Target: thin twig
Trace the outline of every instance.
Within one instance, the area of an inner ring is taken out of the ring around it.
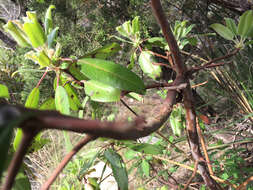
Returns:
[[[120,99],[121,103],[129,110],[136,116],[138,117],[138,115],[132,108],[128,106],[126,102],[122,99]]]
[[[204,138],[201,131],[198,119],[196,116],[196,124],[197,130],[200,140],[202,147],[205,157],[209,171],[210,174],[213,175],[214,175],[212,168],[210,162],[211,164],[208,154],[207,149]]]
[[[53,173],[50,177],[43,185],[41,189],[42,190],[48,190],[57,177],[61,172],[67,164],[78,151],[89,142],[96,139],[98,137],[90,135],[86,135],[71,151],[67,154],[58,166],[53,172]]]
[[[191,177],[189,179],[183,190],[187,190],[188,186],[189,186],[193,179],[196,175],[197,173],[198,165],[199,161],[195,161],[194,170]]]
[[[250,177],[244,182],[235,189],[238,190],[242,190],[246,189],[247,185],[252,181],[253,181],[253,176]]]
[[[149,52],[155,56],[160,57],[166,60],[168,60],[168,57],[157,53],[149,50],[148,52]]]
[[[2,190],[8,190],[12,189],[12,185],[14,184],[16,176],[22,164],[23,160],[24,157],[33,139],[38,133],[40,131],[36,130],[30,130],[24,129],[26,130],[22,130],[22,138],[18,148],[17,152],[15,152],[14,156],[11,161],[10,165],[9,165],[5,183],[4,184],[2,187]]]
[[[36,88],[40,88],[39,87],[41,83],[45,77],[49,69],[47,66],[46,70],[43,75],[39,81],[36,86]]]

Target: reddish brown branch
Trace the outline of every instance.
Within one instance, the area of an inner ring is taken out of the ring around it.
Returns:
[[[201,146],[202,144],[202,149],[204,153],[207,164],[209,171],[210,174],[213,175],[214,175],[212,168],[210,162],[211,164],[208,154],[207,149],[204,138],[202,134],[202,133],[199,123],[198,118],[196,118],[197,130],[198,134],[200,138]]]
[[[61,172],[67,164],[78,151],[89,142],[96,139],[97,137],[89,135],[86,135],[71,151],[67,154],[55,170],[54,170],[52,175],[51,176],[44,184],[41,188],[41,190],[48,190],[57,177]]]
[[[225,65],[223,64],[227,64],[223,62],[224,63],[211,64],[221,60],[229,58],[233,56],[239,52],[240,50],[240,48],[238,48],[236,49],[231,52],[230,52],[224,56],[219,57],[212,60],[211,60],[203,65],[196,67],[195,67],[188,71],[189,74],[193,74],[193,73],[197,72],[202,69],[210,68]]]
[[[191,177],[189,179],[183,190],[187,190],[188,187],[192,181],[195,176],[196,176],[198,168],[198,161],[195,161],[194,170]]]
[[[186,67],[184,63],[182,61],[179,49],[176,41],[172,32],[170,28],[170,26],[163,12],[162,6],[161,5],[160,0],[151,0],[151,6],[153,10],[153,12],[157,20],[160,25],[164,36],[169,46],[171,52],[174,59],[175,67],[177,74],[182,75],[186,72]]]
[[[176,41],[171,30],[168,22],[165,16],[161,5],[160,0],[151,0],[151,4],[153,12],[157,19],[162,29],[163,34],[168,44],[174,59],[174,63],[173,67],[177,73],[177,76],[181,76],[184,77],[184,82],[187,83],[187,87],[183,91],[184,106],[186,111],[186,120],[187,132],[190,146],[192,155],[195,161],[199,161],[204,160],[202,155],[201,155],[196,127],[196,115],[194,105],[194,101],[188,77],[186,65],[182,62],[181,55]],[[206,167],[206,162],[200,162],[198,168],[203,179],[206,185],[211,189],[220,189],[219,185],[211,177]]]
[[[30,130],[27,128],[26,128],[21,131],[23,131],[22,138],[17,151],[14,155],[8,168],[8,170],[4,185],[2,186],[2,190],[9,190],[11,189],[13,184],[14,184],[15,178],[22,164],[23,160],[24,157],[33,139],[38,133],[39,131],[35,129],[36,130]]]

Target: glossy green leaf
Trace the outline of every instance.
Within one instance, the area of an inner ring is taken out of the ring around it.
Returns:
[[[122,49],[121,48],[119,44],[114,42],[110,44],[108,44],[102,47],[92,51],[93,52],[88,53],[80,58],[80,59],[85,58],[93,58],[106,59],[111,56],[118,52],[118,51]]]
[[[162,154],[163,152],[164,147],[160,146],[161,145],[156,145],[145,143],[136,144],[130,143],[128,145],[128,143],[125,145],[135,151],[147,154],[154,154],[152,155]]]
[[[85,83],[85,93],[92,98],[91,99],[91,100],[101,102],[115,102],[120,100],[120,97],[121,91],[118,89],[97,81],[91,80],[86,82]]]
[[[225,18],[225,21],[228,28],[236,35],[237,35],[237,28],[236,24],[234,20],[230,18]]]
[[[153,56],[150,52],[146,51],[142,51],[139,57],[139,59],[138,61],[141,68],[143,72],[149,76],[150,77],[154,79],[156,79],[160,77],[162,71],[160,66],[156,65],[153,64],[156,63],[156,62]]]
[[[80,81],[83,80],[88,80],[88,77],[85,76],[80,70],[81,70],[81,66],[79,65],[76,64],[78,63],[72,63],[68,70],[73,77],[76,77],[74,78]]]
[[[71,114],[70,113],[70,107],[68,95],[64,87],[60,86],[59,85],[56,89],[55,97],[55,101],[56,109],[57,110],[61,113],[67,115]]]
[[[36,63],[37,63],[41,66],[39,67],[42,68],[49,66],[52,62],[51,60],[47,55],[43,49],[42,51],[38,52],[31,51],[26,53],[25,56],[26,59],[30,59]]]
[[[238,26],[238,34],[242,36],[243,37],[248,37],[248,35],[247,35],[249,32],[253,24],[253,11],[251,10],[247,11],[240,17],[240,20]]]
[[[55,99],[51,97],[49,98],[43,102],[43,103],[40,107],[39,109],[42,110],[55,110],[56,108],[55,103]]]
[[[39,102],[40,94],[39,88],[35,87],[30,93],[26,101],[25,106],[25,107],[34,109],[39,107],[38,106]],[[13,143],[13,147],[15,151],[16,151],[21,141],[23,132],[22,133],[22,129],[18,128],[16,132],[15,137]]]
[[[28,17],[24,18],[25,22],[23,26],[23,28],[31,43],[34,48],[36,48],[42,46],[46,41],[46,36],[43,30],[43,29],[39,23],[37,19],[36,13],[34,12],[27,12],[27,16]]]
[[[68,97],[69,101],[69,105],[72,110],[75,111],[79,110],[80,107],[81,109],[81,103],[79,99],[76,91],[72,86],[72,85],[68,83],[67,79],[66,79],[62,77],[60,77],[59,84],[59,86],[64,86],[65,91],[66,90]],[[56,89],[57,85],[57,78],[55,78],[54,83],[54,89]]]
[[[22,129],[18,128],[15,134],[14,140],[13,141],[13,145],[14,151],[16,151],[21,141],[22,137],[23,134]]]
[[[9,91],[8,92],[8,87],[4,85],[0,84],[0,98],[10,98]]]
[[[142,159],[142,163],[141,164],[142,170],[145,176],[148,177],[149,177],[150,167],[149,163],[144,159]]]
[[[140,31],[139,16],[136,16],[132,21],[132,30],[133,34],[136,34],[137,32],[141,32]]]
[[[235,36],[231,30],[227,27],[224,26],[224,25],[217,23],[213,24],[210,26],[210,27],[216,31],[219,35],[228,40],[233,40],[234,36]]]
[[[39,99],[40,97],[40,93],[39,88],[35,87],[30,93],[26,101],[25,106],[25,107],[30,108],[34,108],[32,109],[38,108]]]
[[[45,22],[44,20],[45,28],[45,33],[47,34],[51,33],[51,32],[53,28],[52,12],[52,9],[55,9],[55,6],[54,5],[50,5],[46,12],[45,17]]]
[[[59,27],[54,28],[48,35],[47,38],[48,47],[51,48],[53,47],[54,41],[58,33]]]
[[[145,87],[143,82],[136,74],[124,67],[118,64],[116,64],[113,62],[99,59],[83,58],[85,59],[78,60],[77,64],[82,66],[81,67],[81,71],[84,75],[93,80],[95,80],[119,89],[123,90],[136,92],[142,94],[146,93],[145,92]]]
[[[29,47],[30,45],[28,38],[24,32],[15,24],[14,25],[13,21],[8,21],[3,27],[7,33],[8,32],[11,35],[18,44],[19,46],[24,47]]]
[[[107,159],[111,166],[115,180],[117,181],[119,189],[122,190],[128,190],[128,176],[125,165],[120,155],[113,150],[111,149],[107,149],[104,154],[105,158]]]

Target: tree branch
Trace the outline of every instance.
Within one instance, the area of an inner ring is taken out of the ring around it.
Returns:
[[[96,136],[86,135],[72,150],[68,153],[57,167],[53,172],[53,174],[51,176],[44,184],[41,188],[41,190],[48,190],[57,177],[61,172],[67,164],[78,151],[84,146],[91,141],[95,140],[97,138]]]

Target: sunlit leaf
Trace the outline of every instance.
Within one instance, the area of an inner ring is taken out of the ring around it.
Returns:
[[[64,86],[64,88],[66,91],[69,99],[69,103],[70,107],[73,111],[77,111],[78,110],[82,107],[78,95],[76,91],[72,86],[67,80],[68,79],[66,79],[62,77],[60,77],[59,84],[60,86]],[[54,88],[56,89],[57,84],[57,80],[55,77],[54,84]]]
[[[9,91],[8,92],[8,87],[4,85],[0,84],[0,98],[10,98]]]
[[[66,91],[63,86],[58,86],[56,89],[55,98],[55,102],[56,108],[59,112],[63,114],[68,115],[70,114],[70,107],[69,102],[68,95]]]
[[[42,110],[55,110],[56,108],[55,103],[55,99],[51,97],[49,98],[43,102],[43,103],[40,107],[39,109]]]
[[[210,27],[216,31],[219,35],[228,40],[233,40],[234,36],[234,34],[229,28],[224,26],[224,25],[217,23],[213,24],[210,26]]]
[[[51,60],[45,52],[44,50],[37,52],[31,51],[26,53],[25,56],[28,59],[30,59],[36,63],[37,63],[41,66],[39,67],[42,68],[49,66],[52,63]]]
[[[95,80],[119,89],[124,90],[136,92],[142,94],[146,93],[145,92],[145,87],[143,82],[136,74],[124,67],[118,64],[116,64],[113,62],[99,59],[83,58],[85,59],[78,60],[77,64],[82,66],[81,67],[81,71],[84,75],[93,80]]]
[[[38,108],[39,99],[40,97],[40,93],[39,88],[35,87],[30,93],[26,101],[25,106],[25,107],[30,108]]]
[[[141,68],[143,72],[153,79],[158,79],[156,78],[160,77],[162,71],[160,66],[159,65],[155,65],[156,62],[153,56],[150,52],[146,51],[142,51],[139,57],[139,59],[138,61]]]
[[[91,97],[91,100],[101,102],[112,102],[119,101],[120,99],[120,97],[121,91],[118,89],[97,81],[91,80],[86,82],[85,83],[85,93]]]
[[[142,163],[141,164],[142,170],[145,176],[148,177],[149,177],[150,167],[149,163],[144,159],[142,159]]]
[[[24,32],[15,24],[14,25],[13,21],[8,21],[3,27],[9,34],[10,32],[10,34],[18,44],[19,45],[22,47],[28,47],[30,46],[28,38]]]
[[[45,22],[44,20],[45,28],[45,33],[48,34],[52,31],[53,27],[52,13],[52,9],[55,9],[55,6],[54,5],[50,5],[46,12],[45,17]]]
[[[135,144],[137,143],[127,143],[126,146],[135,151],[147,154],[154,154],[152,155],[162,154],[163,152],[164,147],[160,146],[161,145],[156,145],[145,143]]]
[[[122,190],[128,190],[128,176],[125,165],[120,155],[113,150],[111,149],[107,149],[104,154],[105,158],[107,159],[111,166],[115,180],[117,181],[119,189]]]
[[[132,30],[133,34],[137,34],[135,33],[140,32],[139,18],[137,15],[132,21]]]
[[[27,17],[24,18],[25,22],[23,26],[23,28],[31,43],[34,48],[36,48],[42,46],[46,41],[46,36],[41,25],[40,24],[37,19],[36,13],[34,12],[27,12]]]

